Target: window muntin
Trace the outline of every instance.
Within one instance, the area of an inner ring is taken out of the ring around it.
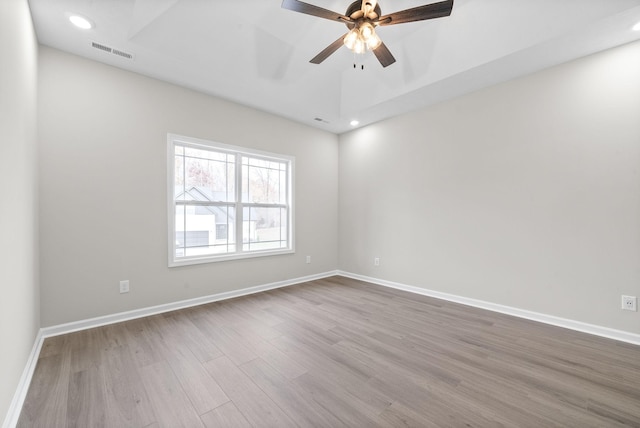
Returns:
[[[168,138],[169,202],[169,265],[174,266],[293,252],[293,211],[292,207],[293,157],[262,152],[169,134]]]

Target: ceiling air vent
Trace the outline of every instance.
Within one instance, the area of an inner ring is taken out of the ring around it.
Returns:
[[[103,45],[95,42],[92,42],[92,47],[98,49],[108,52],[112,52],[112,48]]]
[[[114,54],[128,59],[132,59],[133,57],[133,55],[131,54],[117,49],[113,49],[112,52]]]
[[[114,48],[95,42],[91,42],[91,46],[94,48],[102,51],[108,53],[128,59],[132,60],[133,58],[133,54],[128,53],[124,51]]]

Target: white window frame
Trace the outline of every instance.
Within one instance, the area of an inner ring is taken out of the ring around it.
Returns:
[[[294,172],[295,157],[272,153],[185,136],[167,133],[167,207],[168,229],[168,266],[173,267],[258,257],[295,253],[294,220]],[[175,231],[176,227],[175,176],[175,149],[176,145],[192,147],[197,149],[221,151],[237,155],[237,159],[235,171],[236,189],[236,201],[232,203],[236,210],[235,231],[235,243],[236,251],[230,253],[193,256],[176,257],[176,244]],[[243,209],[247,207],[265,205],[243,202],[240,196],[241,192],[242,170],[240,166],[240,160],[243,155],[268,160],[287,163],[287,195],[286,199],[287,213],[287,247],[277,249],[244,251],[242,235],[243,231],[242,218]]]

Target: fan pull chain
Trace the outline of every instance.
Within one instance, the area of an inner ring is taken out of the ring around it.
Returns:
[[[353,54],[354,58],[353,68],[356,69],[357,69],[357,62],[356,53]],[[360,67],[363,72],[364,69],[364,64],[361,64]]]

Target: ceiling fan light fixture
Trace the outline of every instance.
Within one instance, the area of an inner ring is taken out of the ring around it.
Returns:
[[[359,35],[358,31],[354,28],[355,29],[350,30],[344,39],[344,45],[349,49],[354,51],[355,45],[359,37]]]
[[[365,22],[360,25],[350,30],[344,38],[344,45],[357,54],[363,54],[367,49],[371,50],[375,50],[382,42],[378,35],[376,33],[373,25],[369,22]]]
[[[367,48],[370,50],[374,50],[379,47],[382,42],[382,41],[378,35],[374,32],[372,36],[367,39],[366,40]]]
[[[367,40],[375,34],[375,31],[373,27],[369,22],[365,22],[361,24],[359,29],[362,36],[365,40],[366,41]]]

